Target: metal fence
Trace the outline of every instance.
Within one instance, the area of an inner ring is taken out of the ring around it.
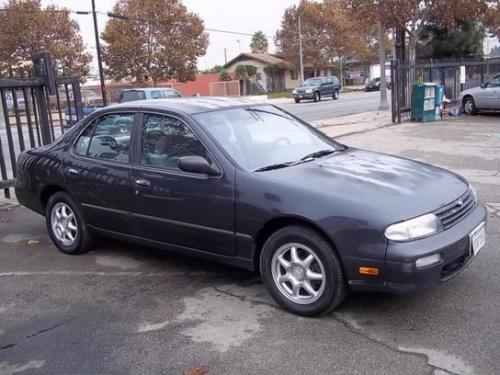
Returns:
[[[18,154],[25,150],[50,143],[64,133],[66,122],[71,123],[82,118],[83,114],[79,77],[65,76],[57,76],[53,68],[51,56],[45,53],[36,55],[33,59],[33,66],[29,69],[10,68],[5,72],[0,72],[0,187],[4,192],[5,198],[11,198],[10,188],[14,186],[16,175],[16,162]]]
[[[210,82],[209,90],[211,96],[241,96],[240,81],[238,80],[231,80],[233,81]]]
[[[393,61],[391,65],[392,84],[391,88],[392,94],[392,118],[393,122],[401,122],[403,118],[410,116],[411,107],[412,83],[429,82],[433,82],[444,86],[444,93],[453,105],[459,106],[462,104],[458,102],[460,93],[467,88],[475,87],[489,80],[495,75],[500,73],[500,58],[491,58],[491,59],[451,61],[436,61],[420,62],[416,64],[410,64],[403,62]]]

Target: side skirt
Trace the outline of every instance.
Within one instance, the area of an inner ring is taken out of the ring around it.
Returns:
[[[133,243],[144,246],[148,246],[158,248],[188,256],[206,259],[251,271],[256,271],[254,265],[253,261],[249,259],[212,253],[179,245],[172,244],[149,239],[137,236],[103,229],[88,225],[89,229],[104,236]]]

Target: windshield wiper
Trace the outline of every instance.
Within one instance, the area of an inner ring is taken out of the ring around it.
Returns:
[[[339,151],[340,150],[324,149],[326,150],[322,150],[318,151],[308,154],[300,159],[300,161],[304,161],[309,159],[313,159],[320,158],[320,157],[328,155],[337,151]]]
[[[296,162],[285,162],[283,163],[279,163],[266,166],[254,170],[254,172],[258,172],[272,170],[277,169],[284,168],[297,164]]]
[[[247,107],[249,108],[245,108],[245,110],[251,112],[256,113],[256,112],[260,113],[264,113],[273,115],[284,118],[290,120],[292,119],[290,117],[283,114],[278,113],[271,111],[261,109],[253,107]]]

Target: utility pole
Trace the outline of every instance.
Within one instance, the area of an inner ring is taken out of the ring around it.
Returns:
[[[107,101],[105,83],[101,57],[100,41],[97,20],[97,16],[95,6],[95,0],[92,0],[92,9],[94,25],[95,38],[96,42],[96,46],[98,65],[100,80],[102,97],[104,106],[107,106]]]
[[[299,40],[299,45],[300,65],[300,73],[301,83],[304,82],[304,75],[303,56],[303,44],[302,46],[303,40],[301,22],[301,14],[299,14],[298,19]]]
[[[227,64],[227,52],[225,47],[224,49],[224,54],[225,64]]]
[[[385,28],[381,21],[378,22],[379,52],[380,76],[380,97],[379,110],[388,110],[389,108],[387,97],[386,69],[385,38]]]

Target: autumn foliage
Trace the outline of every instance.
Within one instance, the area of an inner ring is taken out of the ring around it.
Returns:
[[[50,5],[43,8],[40,0],[9,0],[0,12],[0,69],[4,71],[9,68],[18,68],[30,66],[33,54],[40,52],[48,52],[52,55],[57,69],[67,74],[73,74],[81,76],[87,75],[90,69],[91,55],[85,51],[85,47],[79,32],[79,27],[76,21],[70,19],[69,12]]]
[[[107,73],[116,80],[125,78],[137,81],[152,80],[154,84],[160,79],[175,78],[182,81],[195,79],[197,61],[198,57],[204,55],[208,44],[208,36],[204,31],[204,23],[196,14],[189,12],[179,0],[118,0],[113,9],[113,14],[120,18],[111,18],[106,25],[102,38],[106,44],[103,49],[103,59],[107,66]]]

